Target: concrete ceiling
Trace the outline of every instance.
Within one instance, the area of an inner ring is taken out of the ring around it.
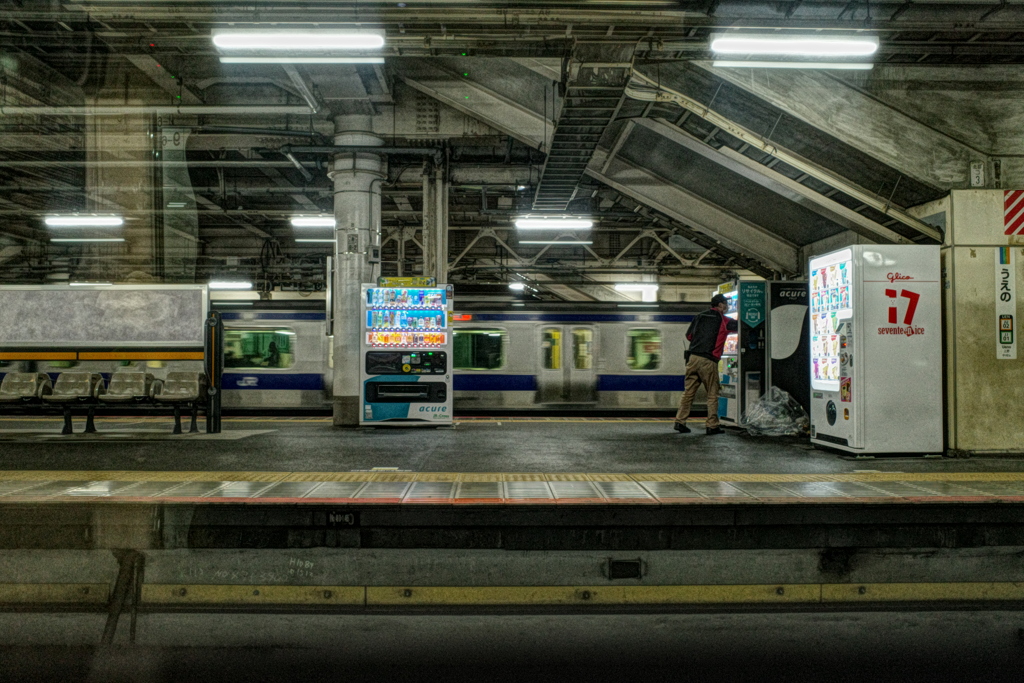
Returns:
[[[295,213],[331,212],[332,195],[323,152],[285,154],[286,148],[330,145],[335,114],[372,113],[374,131],[394,147],[435,147],[445,160],[450,190],[451,257],[454,280],[498,283],[515,272],[547,282],[558,297],[624,275],[702,287],[742,270],[769,276],[798,275],[809,252],[842,241],[934,243],[939,232],[910,218],[903,210],[967,186],[971,162],[985,165],[987,187],[1022,186],[1020,66],[1024,60],[1024,3],[668,2],[377,3],[281,0],[258,8],[244,2],[98,2],[0,3],[0,45],[4,85],[0,107],[0,278],[10,281],[40,279],[53,270],[144,267],[145,253],[52,246],[38,220],[44,212],[131,208],[141,224],[163,209],[135,202],[131,195],[159,174],[167,130],[188,133],[183,152],[198,220],[198,274],[249,268],[294,282],[310,276],[330,245],[297,243],[287,219]],[[875,69],[869,72],[715,68],[709,60],[708,36],[725,27],[870,31],[882,41]],[[210,42],[211,29],[226,26],[336,26],[355,23],[386,29],[385,65],[329,66],[220,65]],[[591,249],[540,249],[519,245],[510,219],[534,206],[534,194],[558,156],[573,159],[575,191],[560,194],[569,211],[594,215],[598,222]],[[393,155],[382,202],[386,267],[413,271],[420,256],[424,157]],[[585,142],[570,125],[586,115],[585,92],[573,87],[597,83],[621,88],[601,105],[611,118],[591,123],[595,142]],[[85,117],[68,107],[127,106],[123,116]]]

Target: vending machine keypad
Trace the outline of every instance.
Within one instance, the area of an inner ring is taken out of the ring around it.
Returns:
[[[448,372],[447,353],[443,351],[371,351],[366,353],[366,373],[372,375],[442,375]]]

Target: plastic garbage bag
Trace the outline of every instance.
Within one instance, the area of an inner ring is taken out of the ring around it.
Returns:
[[[809,427],[809,417],[801,405],[787,392],[775,386],[771,386],[767,392],[755,403],[748,408],[743,425],[752,436],[786,436],[807,434]]]

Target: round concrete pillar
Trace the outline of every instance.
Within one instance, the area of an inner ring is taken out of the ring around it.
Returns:
[[[368,263],[371,247],[380,245],[380,184],[385,175],[385,162],[381,155],[361,151],[341,153],[335,156],[330,177],[334,184],[334,211],[336,224],[335,275],[333,294],[334,336],[333,413],[335,426],[358,427],[361,404],[360,365],[360,337],[363,328],[360,312],[361,284],[372,282],[376,274],[374,264]],[[372,147],[383,145],[383,140],[372,133],[372,120],[370,116],[347,115],[335,117],[335,144]]]

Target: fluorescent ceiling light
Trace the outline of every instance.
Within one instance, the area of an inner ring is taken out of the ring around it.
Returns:
[[[520,218],[515,221],[515,226],[520,229],[590,229],[593,225],[593,221],[589,219],[571,218]]]
[[[185,202],[168,202],[166,206],[169,208],[183,208],[188,204]]]
[[[648,302],[653,302],[657,300],[657,294],[659,290],[659,285],[652,283],[621,283],[613,285],[615,290],[621,292],[641,292],[641,301]]]
[[[656,303],[619,303],[617,307],[656,307],[659,305]]]
[[[851,57],[872,55],[877,51],[879,44],[878,38],[873,36],[826,36],[763,34],[724,33],[712,35],[710,46],[712,51],[721,54],[746,54],[824,56],[834,57],[847,56]]]
[[[254,56],[242,57],[220,56],[220,62],[224,64],[384,64],[385,60],[381,57],[304,57],[300,56],[288,57],[258,57]]]
[[[334,217],[293,217],[290,222],[293,227],[335,227],[336,222]]]
[[[525,284],[522,282],[510,282],[508,285],[509,289],[517,291],[521,291],[525,289]]]
[[[517,243],[528,245],[556,245],[577,246],[592,245],[592,241],[584,240],[521,240]]]
[[[732,68],[782,68],[805,69],[831,69],[854,70],[871,70],[875,64],[868,62],[796,62],[788,61],[784,62],[762,61],[738,61],[716,60],[711,64],[715,67]]]
[[[50,227],[118,227],[123,225],[124,221],[122,217],[118,216],[88,216],[66,215],[45,216],[44,223]]]
[[[335,243],[338,241],[334,239],[326,239],[298,238],[293,241],[300,243]]]
[[[251,290],[254,283],[242,281],[211,281],[208,283],[209,289],[216,290]]]
[[[367,29],[343,30],[333,30],[313,29],[309,30],[239,29],[217,29],[212,32],[212,39],[215,46],[222,50],[332,52],[337,51],[379,49],[384,46],[384,31]]]
[[[66,243],[89,242],[124,242],[125,238],[51,238],[49,242],[58,243]]]

